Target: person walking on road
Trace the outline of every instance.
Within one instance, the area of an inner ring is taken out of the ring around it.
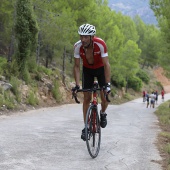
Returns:
[[[95,26],[88,24],[84,24],[79,27],[78,33],[80,36],[80,40],[74,44],[74,74],[76,86],[72,89],[76,91],[76,90],[80,88],[80,60],[81,58],[83,62],[82,79],[82,88],[85,89],[89,89],[93,87],[94,79],[96,76],[100,87],[101,88],[105,87],[105,90],[100,92],[101,100],[100,123],[101,128],[105,128],[107,124],[106,112],[105,112],[108,106],[108,102],[106,100],[104,96],[104,93],[109,94],[111,90],[110,81],[110,67],[106,43],[100,38],[95,36],[96,32]],[[91,93],[89,92],[84,92],[83,111],[84,118],[84,122],[85,122],[87,109],[88,109],[91,99]],[[85,128],[83,128],[81,136],[81,139],[85,140]]]
[[[152,94],[150,96],[150,108],[153,107],[154,109],[155,106],[155,102],[156,96],[153,91]]]
[[[161,93],[162,99],[162,103],[164,100],[164,93],[165,95],[164,89],[162,89]]]
[[[147,101],[146,100],[146,92],[144,90],[142,94],[143,94],[143,102]]]
[[[145,107],[148,108],[149,104],[149,99],[150,97],[148,92],[146,95],[147,106]]]
[[[154,93],[156,97],[155,100],[155,104],[159,104],[157,103],[158,101],[158,91],[155,91]]]

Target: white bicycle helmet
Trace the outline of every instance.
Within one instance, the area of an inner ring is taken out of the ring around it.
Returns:
[[[96,31],[95,26],[88,24],[84,24],[80,26],[78,32],[79,35],[91,35],[92,36],[96,34]]]

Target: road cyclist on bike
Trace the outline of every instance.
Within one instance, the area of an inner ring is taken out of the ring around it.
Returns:
[[[96,77],[98,81],[100,88],[106,87],[104,91],[100,91],[101,102],[100,121],[100,127],[105,128],[107,124],[107,116],[106,112],[105,112],[108,106],[108,102],[106,101],[105,94],[109,94],[111,90],[110,83],[110,66],[108,56],[107,48],[106,44],[102,39],[95,36],[96,32],[95,26],[88,24],[84,24],[79,27],[78,32],[80,36],[80,40],[79,41],[75,43],[74,48],[74,69],[73,69],[76,86],[72,89],[75,93],[80,87],[80,71],[81,59],[83,64],[82,75],[82,88],[85,89],[89,89],[93,87],[94,79]],[[83,107],[83,115],[84,121],[85,123],[86,115],[91,99],[91,93],[89,92],[83,92],[84,96]],[[83,128],[81,136],[81,139],[86,140],[85,137],[85,128]]]

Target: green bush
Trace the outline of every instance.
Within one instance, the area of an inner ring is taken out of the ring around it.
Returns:
[[[26,84],[30,84],[32,81],[32,80],[29,72],[26,68],[23,73],[22,72],[23,80],[24,80]]]
[[[149,83],[150,79],[146,72],[144,70],[140,69],[136,75],[138,77],[144,82],[147,84]]]
[[[159,120],[162,125],[170,125],[170,117],[169,110],[170,110],[169,106],[170,100],[169,101],[164,103],[159,106],[155,113],[156,113],[156,114],[159,118]]]
[[[31,91],[28,95],[27,102],[29,104],[35,106],[39,104],[38,98],[36,97],[35,92]]]
[[[4,74],[7,79],[10,79],[12,76],[17,77],[19,76],[18,66],[16,61],[14,61],[16,60],[12,61],[12,63],[7,63],[4,65],[3,66],[4,71],[5,69],[5,74]]]
[[[54,82],[54,86],[52,90],[53,97],[55,98],[57,102],[60,102],[61,99],[61,95],[59,89],[59,83],[60,82],[56,81]]]
[[[170,153],[170,143],[168,143],[165,147],[164,145],[164,149],[169,155]]]
[[[4,103],[4,97],[1,93],[0,96],[0,106],[1,108]]]
[[[49,76],[53,74],[53,71],[52,70],[47,68],[43,66],[40,66],[37,68],[39,72],[42,72],[48,75]]]
[[[34,78],[35,78],[36,81],[40,81],[42,78],[42,76],[40,72],[36,71],[35,74]]]
[[[124,100],[125,99],[130,100],[131,98],[130,94],[126,93],[123,95]]]
[[[6,107],[8,109],[14,109],[16,107],[15,104],[15,97],[9,93],[11,92],[9,91],[4,91],[4,101],[3,102],[5,103],[3,103]]]
[[[142,87],[142,82],[140,78],[136,77],[130,77],[128,80],[128,88],[131,88],[136,91],[140,91]]]
[[[3,94],[4,90],[3,87],[0,86],[0,94]]]
[[[111,77],[111,83],[115,86],[119,88],[121,87],[125,87],[126,83],[125,79],[121,76],[115,76],[117,75]]]
[[[6,66],[7,62],[6,58],[0,57],[0,73],[2,76],[5,70],[4,66],[5,67]]]
[[[110,95],[113,97],[116,95],[116,89],[114,87],[111,91]]]
[[[20,102],[21,100],[21,95],[20,86],[20,82],[16,77],[11,77],[10,82],[10,83],[12,86],[11,90],[16,97],[17,102]]]
[[[28,72],[29,71],[31,73],[35,73],[37,70],[37,65],[36,61],[33,57],[31,58],[27,61]]]

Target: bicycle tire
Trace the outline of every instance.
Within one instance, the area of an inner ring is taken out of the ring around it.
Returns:
[[[98,111],[96,106],[92,105],[90,105],[87,111],[85,125],[85,131],[86,141],[87,149],[89,153],[92,158],[96,158],[98,154],[100,149],[101,137],[101,130],[99,116]],[[96,117],[95,118],[95,119],[92,118]]]

